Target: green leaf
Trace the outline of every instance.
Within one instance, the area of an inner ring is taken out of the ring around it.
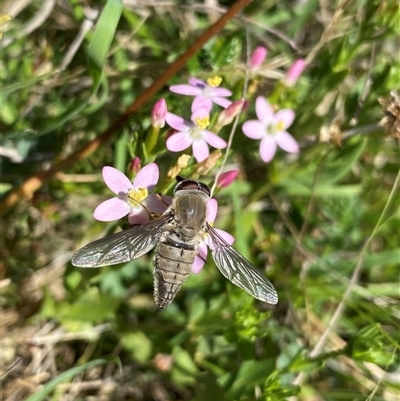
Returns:
[[[152,343],[145,333],[141,331],[135,331],[135,332],[122,335],[121,341],[125,349],[129,351],[133,359],[141,363],[148,362],[152,354]]]
[[[195,383],[198,370],[190,354],[185,350],[180,347],[175,347],[172,355],[173,355],[175,363],[171,371],[171,375],[174,382],[183,385],[191,385]]]
[[[203,373],[197,376],[196,385],[195,401],[222,401],[225,399],[223,390],[216,380],[215,376],[207,372],[208,373]]]
[[[121,0],[108,0],[106,6],[105,6],[99,19],[89,47],[89,52],[88,56],[90,65],[99,72],[102,71],[107,55],[119,21],[123,8],[123,4]]]
[[[5,95],[33,85],[34,84],[43,80],[55,74],[55,71],[53,71],[48,73],[25,80],[20,82],[16,82],[10,85],[0,87],[0,93],[1,95]]]
[[[64,301],[59,307],[57,315],[60,319],[73,319],[78,321],[93,322],[98,322],[111,316],[118,306],[118,303],[116,299],[104,293],[100,294],[97,287],[92,287],[85,292],[72,304]]]
[[[231,390],[234,394],[241,391],[245,388],[252,387],[259,385],[265,381],[271,372],[273,368],[273,360],[248,360],[243,362],[242,362]]]

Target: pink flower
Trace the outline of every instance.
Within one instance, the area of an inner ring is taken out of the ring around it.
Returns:
[[[200,244],[198,250],[199,252],[194,261],[192,267],[192,272],[198,274],[202,269],[206,261],[208,250],[209,246],[212,250],[213,244],[210,240],[208,234]],[[208,202],[207,218],[207,222],[212,225],[217,215],[218,207],[218,203],[216,199],[211,198]],[[233,244],[235,240],[234,237],[225,231],[219,229],[215,229],[218,233],[229,245]]]
[[[223,188],[227,187],[235,180],[238,175],[239,171],[237,170],[231,170],[226,172],[225,172],[219,176],[218,180],[217,181],[217,185],[219,188]]]
[[[215,148],[220,149],[224,148],[228,145],[226,142],[215,134],[204,129],[209,125],[209,110],[205,107],[201,107],[193,112],[191,118],[192,122],[187,122],[182,118],[174,114],[168,112],[166,118],[168,124],[177,131],[167,139],[166,146],[170,151],[179,152],[192,146],[195,159],[200,162],[206,159],[209,155],[209,151],[208,144]]]
[[[128,214],[128,219],[131,224],[143,224],[149,222],[149,215],[147,210],[159,214],[163,213],[167,207],[155,194],[148,194],[157,184],[159,177],[159,167],[154,163],[150,163],[139,171],[132,183],[121,171],[109,166],[104,166],[102,172],[103,178],[106,184],[117,196],[107,200],[100,204],[94,211],[94,218],[100,221],[110,221],[117,220]]]
[[[266,48],[262,46],[258,46],[254,51],[251,56],[249,66],[250,68],[253,72],[257,70],[263,63],[266,57],[268,52]]]
[[[166,101],[162,98],[155,103],[152,110],[151,117],[151,123],[152,127],[157,128],[159,129],[164,127],[165,123],[165,119],[167,112],[167,106]]]
[[[304,70],[306,66],[305,61],[304,59],[297,59],[293,64],[288,71],[284,79],[284,83],[288,86],[293,86],[297,81],[300,76]]]
[[[249,120],[243,124],[242,129],[245,135],[252,139],[261,140],[260,147],[260,155],[262,160],[267,163],[272,160],[276,152],[278,146],[287,152],[296,153],[299,151],[298,143],[286,130],[292,123],[295,117],[293,110],[287,109],[280,110],[275,113],[272,107],[264,97],[259,96],[256,100],[256,113],[259,120]]]
[[[231,101],[224,99],[232,94],[232,92],[225,88],[220,88],[218,87],[222,79],[218,77],[207,79],[207,83],[201,80],[194,78],[189,78],[189,85],[185,84],[171,86],[170,90],[175,93],[192,96],[195,96],[192,106],[192,111],[194,111],[198,108],[207,107],[209,112],[211,110],[213,102],[225,108],[231,104]]]

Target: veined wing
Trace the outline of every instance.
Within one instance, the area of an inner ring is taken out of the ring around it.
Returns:
[[[218,234],[214,228],[207,224],[207,230],[213,245],[212,256],[218,268],[224,276],[234,284],[241,288],[257,299],[272,304],[277,304],[278,300],[278,295],[272,283],[262,274],[245,258],[237,251],[232,247]]]
[[[137,225],[123,231],[90,243],[76,252],[72,259],[72,265],[80,267],[97,267],[111,265],[126,262],[140,257],[154,248],[163,232],[164,225],[170,221],[171,217],[168,213],[143,225]]]

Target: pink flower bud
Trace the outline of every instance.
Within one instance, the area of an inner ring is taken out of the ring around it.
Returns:
[[[135,157],[131,162],[129,166],[129,170],[133,172],[135,176],[138,173],[141,168],[141,161],[139,157]]]
[[[217,125],[218,127],[222,127],[232,123],[233,119],[241,112],[245,103],[244,99],[240,99],[240,100],[232,102],[229,106],[220,113],[217,120]]]
[[[151,124],[154,128],[158,128],[159,129],[164,127],[165,123],[165,119],[167,112],[167,106],[166,101],[162,98],[155,103],[152,110],[151,119]]]
[[[237,170],[230,170],[220,175],[217,182],[217,186],[220,188],[224,188],[229,186],[236,178],[238,175],[239,171]]]
[[[297,81],[300,76],[306,67],[304,59],[297,59],[293,64],[288,71],[284,80],[284,81],[287,86],[293,86]]]
[[[262,46],[258,46],[254,51],[251,56],[249,65],[251,70],[254,71],[258,69],[263,63],[266,57],[268,52],[266,48]]]

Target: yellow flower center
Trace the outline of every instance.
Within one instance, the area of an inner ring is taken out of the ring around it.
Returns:
[[[283,121],[279,121],[275,124],[274,129],[275,132],[280,132],[284,130],[284,125],[285,125]]]
[[[195,118],[195,120],[194,121],[196,126],[202,130],[206,129],[210,123],[210,120],[208,116],[207,117],[199,118]]]
[[[128,195],[128,201],[131,205],[136,206],[140,206],[141,202],[145,199],[146,199],[148,195],[148,191],[147,188],[136,188],[138,189],[133,189],[129,190]]]
[[[214,87],[218,87],[222,81],[222,78],[218,76],[215,76],[212,78],[207,79],[207,82],[209,86]]]

